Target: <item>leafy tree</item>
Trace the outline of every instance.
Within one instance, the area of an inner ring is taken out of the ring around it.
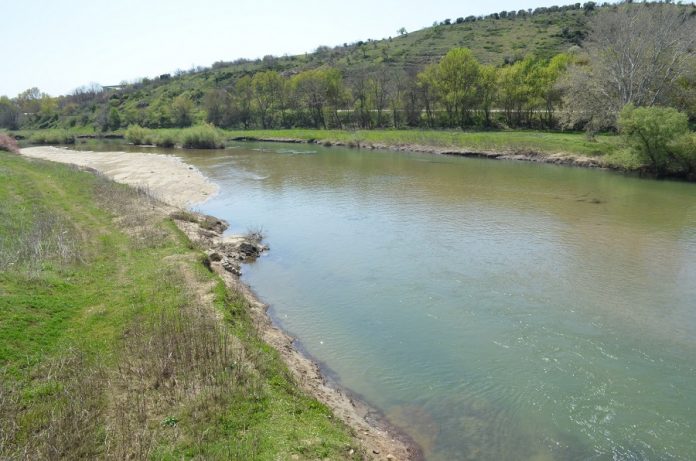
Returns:
[[[524,68],[520,61],[510,66],[503,67],[498,73],[498,90],[499,102],[502,106],[508,126],[519,125],[521,122],[521,114],[526,98]]]
[[[15,99],[17,105],[22,113],[29,114],[38,113],[40,109],[40,101],[43,95],[39,89],[34,87],[24,91],[18,95]]]
[[[554,113],[557,107],[561,105],[562,101],[562,90],[558,83],[561,77],[564,75],[571,60],[570,56],[566,54],[560,54],[553,57],[545,67],[541,68],[538,74],[538,86],[543,103],[543,108],[545,115],[545,123],[548,129],[554,128]]]
[[[150,128],[163,128],[170,127],[172,123],[172,118],[170,108],[171,104],[168,100],[162,99],[156,99],[147,109],[145,119],[146,126]]]
[[[324,77],[326,81],[327,102],[330,107],[334,126],[338,128],[342,128],[342,123],[338,113],[345,101],[349,99],[343,81],[340,71],[334,68],[330,68],[325,70]]]
[[[478,90],[480,97],[480,108],[484,115],[484,124],[489,127],[492,126],[491,112],[493,105],[496,101],[498,88],[497,89],[498,70],[493,66],[489,65],[485,65],[480,68],[478,84]]]
[[[696,180],[696,133],[689,133],[683,135],[673,142],[672,147],[676,160],[685,177],[691,180]]]
[[[255,74],[252,80],[253,89],[257,110],[261,123],[263,129],[271,128],[272,123],[272,115],[279,103],[283,99],[284,83],[282,77],[275,71],[269,70]]]
[[[112,107],[109,112],[108,117],[108,127],[113,130],[118,130],[121,126],[121,117],[119,112],[116,107]]]
[[[192,125],[193,121],[193,114],[194,106],[193,102],[189,96],[182,93],[173,100],[171,108],[171,113],[174,125],[178,127],[187,127]]]
[[[650,168],[660,175],[684,173],[684,165],[683,158],[689,146],[676,146],[688,132],[688,119],[686,114],[680,112],[673,108],[659,107],[636,107],[630,104],[623,108],[619,117],[619,124],[620,130],[635,155]]]
[[[470,50],[465,48],[456,48],[449,51],[442,59],[438,65],[438,73],[437,84],[438,92],[448,114],[450,126],[463,126],[470,121],[470,112],[479,101],[477,88],[480,71],[480,65]]]
[[[427,126],[431,128],[435,127],[435,115],[436,103],[439,98],[438,86],[439,74],[439,66],[433,64],[428,66],[421,72],[416,77],[421,99],[426,115]]]
[[[6,96],[2,96],[0,99],[0,128],[5,128],[13,130],[19,128],[20,116],[20,111],[18,106]]]
[[[250,76],[246,75],[236,81],[235,88],[235,93],[236,117],[246,130],[250,127],[253,114],[252,109],[252,102],[254,97],[252,79]]]
[[[329,81],[327,73],[327,69],[320,68],[302,72],[293,77],[292,82],[292,87],[295,98],[295,102],[301,107],[308,111],[312,124],[316,128],[327,128],[324,110],[327,103],[329,87]]]

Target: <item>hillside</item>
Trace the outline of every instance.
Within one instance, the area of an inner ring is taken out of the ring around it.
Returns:
[[[445,19],[433,26],[418,31],[397,33],[395,28],[395,36],[381,40],[368,39],[331,48],[322,46],[312,53],[302,55],[279,57],[267,56],[256,61],[242,60],[215,63],[209,68],[199,68],[162,75],[136,82],[106,87],[101,91],[97,88],[81,88],[71,95],[60,97],[48,109],[36,104],[22,112],[36,115],[27,117],[17,124],[24,128],[89,127],[96,123],[98,129],[107,125],[107,107],[118,109],[119,126],[141,122],[134,114],[157,105],[170,105],[173,98],[184,93],[193,100],[197,120],[202,122],[204,115],[201,110],[205,93],[209,90],[231,88],[242,77],[266,70],[273,70],[286,77],[308,70],[328,65],[339,70],[347,82],[375,67],[397,70],[412,75],[421,70],[428,64],[436,62],[451,49],[457,47],[470,48],[480,63],[498,65],[517,61],[530,54],[544,59],[565,51],[580,42],[587,32],[587,18],[592,12],[577,5],[569,7],[529,10],[523,14],[512,12],[495,13],[489,16]],[[26,99],[41,99],[37,92]],[[112,123],[111,129],[119,128]]]

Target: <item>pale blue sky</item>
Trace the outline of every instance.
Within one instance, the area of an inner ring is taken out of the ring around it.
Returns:
[[[280,1],[200,0],[196,1],[172,0],[0,0],[0,40],[2,55],[0,59],[0,95],[14,96],[25,89],[35,86],[52,95],[65,94],[80,86],[93,82],[108,85],[200,65],[206,67],[219,60],[230,61],[240,57],[255,58],[270,54],[278,56],[312,51],[322,44],[330,46],[371,38],[377,39],[394,35],[402,25],[410,32],[430,25],[435,21],[463,16],[572,3],[558,0],[499,0],[479,1],[429,0],[369,0],[327,1],[309,0]]]

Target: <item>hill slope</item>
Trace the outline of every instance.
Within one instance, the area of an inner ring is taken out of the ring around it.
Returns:
[[[118,128],[107,120],[112,107],[118,111],[118,125],[123,126],[133,123],[142,123],[135,114],[160,105],[168,108],[176,96],[185,93],[194,103],[195,121],[201,121],[205,116],[201,109],[205,93],[211,90],[232,88],[240,78],[266,70],[273,70],[287,77],[306,70],[328,65],[339,70],[347,83],[375,67],[397,70],[413,75],[429,64],[437,61],[451,49],[457,47],[469,47],[480,62],[498,66],[519,60],[530,54],[545,59],[576,46],[587,33],[587,17],[593,13],[577,5],[567,7],[539,8],[531,12],[504,12],[477,18],[472,17],[444,20],[431,27],[381,40],[370,40],[340,45],[333,48],[322,46],[312,53],[294,56],[276,57],[269,56],[253,61],[216,62],[209,68],[199,68],[179,72],[175,75],[165,74],[133,83],[107,87],[102,92],[84,88],[71,95],[58,98],[57,109],[42,113],[36,110],[37,116],[24,117],[20,124],[25,128],[77,127]],[[27,114],[35,111],[23,110]]]

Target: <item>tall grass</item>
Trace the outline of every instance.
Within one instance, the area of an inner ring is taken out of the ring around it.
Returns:
[[[20,271],[35,276],[40,271],[42,266],[49,262],[56,262],[59,266],[82,260],[79,235],[66,219],[54,212],[44,209],[34,211],[30,217],[23,215],[17,215],[6,208],[13,205],[0,201],[0,219],[6,220],[8,228],[0,236],[0,272],[8,270]]]
[[[142,127],[138,125],[129,125],[125,133],[126,140],[136,145],[141,145],[152,144],[153,134],[152,130],[147,129]]]
[[[32,133],[28,141],[33,144],[75,144],[75,135],[67,130],[53,129],[51,130],[41,130]]]
[[[178,142],[178,137],[177,133],[171,130],[159,130],[154,134],[153,141],[154,144],[159,147],[170,148],[174,147]]]
[[[205,124],[181,130],[180,137],[183,148],[214,149],[224,147],[223,138],[221,131],[211,125]]]

